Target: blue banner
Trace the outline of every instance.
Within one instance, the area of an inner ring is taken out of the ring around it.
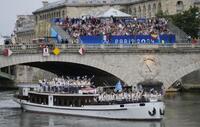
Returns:
[[[85,44],[102,44],[103,42],[103,36],[81,36],[80,39],[80,43]]]
[[[174,43],[176,42],[175,35],[157,35],[153,34],[155,35],[138,35],[122,36],[109,36],[111,37],[105,36],[81,36],[80,39],[80,43],[85,44],[164,44],[168,43],[169,44]]]
[[[141,23],[145,23],[146,22],[146,18],[140,18],[136,20],[138,21],[137,22]]]

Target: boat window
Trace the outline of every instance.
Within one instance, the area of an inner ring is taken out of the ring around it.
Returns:
[[[82,98],[81,103],[81,105],[85,105],[85,102]]]
[[[30,88],[30,91],[34,91],[34,88]]]
[[[68,99],[67,102],[67,106],[71,105],[70,104]]]
[[[70,99],[69,104],[69,106],[72,106],[72,101]]]
[[[85,100],[85,104],[88,104],[88,100],[86,98]]]
[[[145,103],[141,103],[138,105],[142,106],[145,106]]]
[[[74,106],[78,107],[76,106],[78,106],[78,101],[76,100],[74,100]]]
[[[122,105],[121,103],[120,107],[124,107],[123,103]]]
[[[57,105],[61,106],[61,100],[62,99],[58,98]]]

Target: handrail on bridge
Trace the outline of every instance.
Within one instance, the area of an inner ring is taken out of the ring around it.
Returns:
[[[190,49],[199,48],[199,52],[200,50],[200,42],[199,42],[195,44],[189,43],[182,43],[164,44],[87,44],[89,45],[83,44],[64,44],[46,43],[42,45],[40,44],[22,44],[10,45],[6,45],[0,46],[0,54],[2,54],[3,50],[6,48],[10,49],[14,53],[35,53],[42,52],[42,49],[47,46],[51,49],[55,48],[56,47],[60,49],[65,52],[69,51],[76,50],[76,51],[81,48],[85,48],[87,50],[97,51],[104,50],[115,50],[113,49],[124,50],[128,49],[137,50],[150,50],[161,49],[159,50],[166,49]]]

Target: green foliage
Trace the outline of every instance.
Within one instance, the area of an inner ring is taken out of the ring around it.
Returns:
[[[198,37],[198,33],[200,26],[200,13],[199,8],[195,7],[190,7],[190,9],[186,11],[182,12],[184,13],[180,13],[170,16],[169,16],[173,24],[175,24],[177,26],[189,35],[194,38]]]
[[[164,14],[162,10],[159,10],[156,15],[156,17],[160,17],[158,18],[164,17]]]
[[[168,18],[167,12],[163,12],[162,10],[159,10],[156,15],[156,17],[163,18]]]

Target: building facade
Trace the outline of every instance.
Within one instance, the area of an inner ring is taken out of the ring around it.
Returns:
[[[15,25],[15,29],[14,31],[15,35],[16,43],[29,43],[33,41],[31,40],[35,38],[35,20],[34,15],[20,15],[18,16],[17,17],[16,23]]]
[[[140,17],[151,17],[155,16],[156,13],[161,10],[165,13],[170,15],[182,12],[183,11],[187,10],[191,7],[189,6],[195,6],[193,5],[199,6],[199,4],[200,0],[122,0],[124,1],[116,0],[66,0],[62,0],[57,2],[49,3],[47,1],[43,1],[43,6],[32,13],[35,15],[36,23],[38,23],[38,21],[45,20],[49,20],[55,17],[65,18],[66,16],[73,17],[80,17],[81,15],[85,15],[89,14],[94,11],[96,12],[98,11],[105,10],[110,7],[114,7],[115,8],[133,15],[133,16]]]

